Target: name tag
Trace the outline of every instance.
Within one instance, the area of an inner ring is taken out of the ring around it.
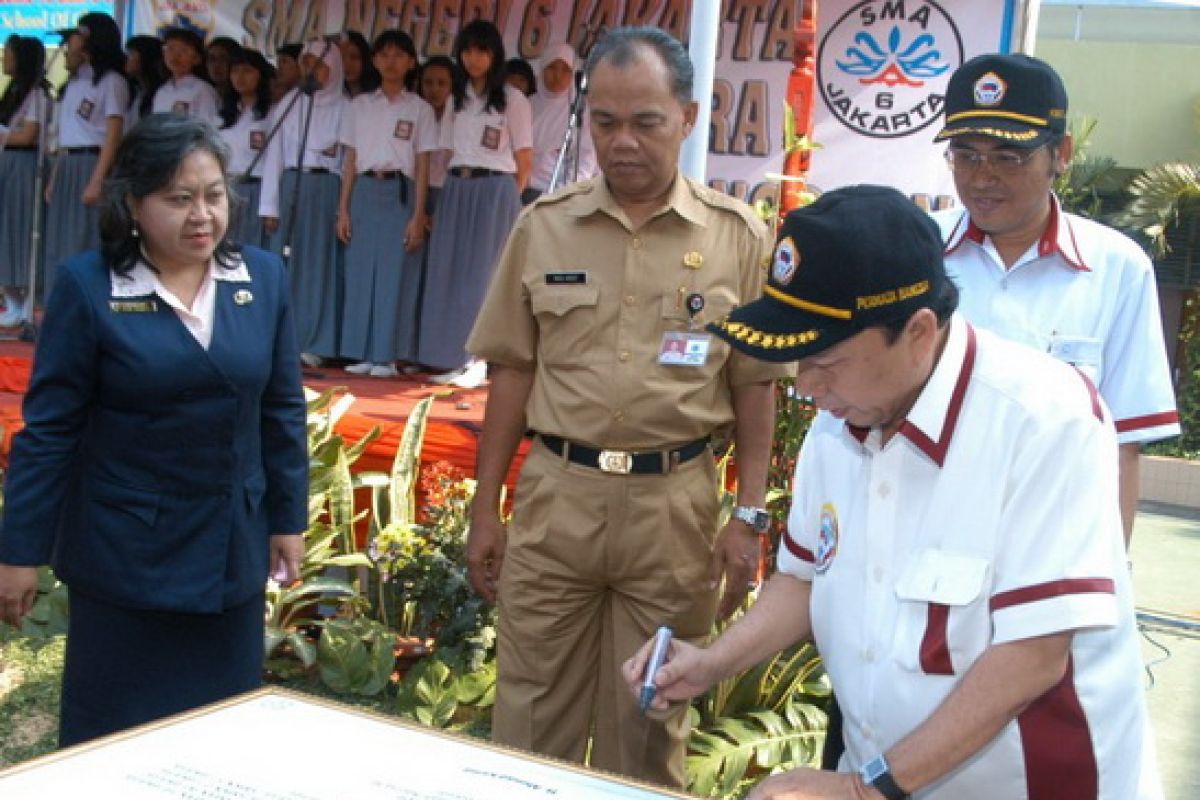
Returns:
[[[413,122],[406,120],[398,120],[394,130],[394,138],[407,141],[411,139],[413,130]]]
[[[659,352],[658,363],[665,366],[697,367],[705,364],[711,343],[711,338],[708,334],[673,331],[668,331],[663,334]]]
[[[249,148],[253,151],[261,151],[265,145],[265,132],[260,130],[258,131],[249,131]]]
[[[500,144],[501,134],[501,129],[496,127],[489,126],[485,126],[481,136],[481,146],[486,149],[491,150],[498,150]]]
[[[545,273],[544,279],[547,285],[584,285],[588,283],[588,273],[585,271],[565,271],[563,272],[555,272]]]
[[[110,310],[115,313],[155,313],[159,309],[156,300],[144,300],[142,301],[110,301]]]
[[[85,120],[90,120],[94,108],[94,104],[91,100],[85,99],[80,102],[76,112],[78,116]]]

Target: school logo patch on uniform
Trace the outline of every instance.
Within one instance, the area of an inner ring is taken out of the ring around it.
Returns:
[[[480,144],[484,148],[490,150],[498,150],[500,145],[501,133],[501,128],[490,126],[485,126],[482,132]]]
[[[90,99],[83,99],[80,103],[76,112],[79,117],[85,120],[90,120],[95,105]]]
[[[1006,82],[993,72],[988,72],[976,81],[973,88],[973,96],[977,105],[987,107],[997,106],[1004,98],[1007,87]]]
[[[800,261],[800,256],[793,241],[790,237],[785,237],[778,244],[774,253],[771,277],[775,283],[781,286],[787,286],[794,277]]]
[[[829,568],[838,550],[839,531],[836,507],[831,503],[822,504],[815,561],[815,569],[818,574],[824,574]]]
[[[408,120],[398,120],[394,130],[394,138],[407,141],[411,139],[413,130],[413,123]]]
[[[261,151],[265,145],[265,132],[260,130],[259,130],[249,132],[249,146],[252,151]]]

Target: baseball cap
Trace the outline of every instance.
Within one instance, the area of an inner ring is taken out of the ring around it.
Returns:
[[[1032,56],[989,54],[971,59],[956,70],[950,78],[945,99],[946,125],[935,137],[936,142],[964,135],[980,135],[998,139],[1015,146],[1033,148],[1043,144],[1052,137],[1065,132],[1068,102],[1065,88],[1059,75],[1049,64]]]
[[[707,329],[740,351],[763,361],[786,362],[812,356],[868,328],[904,319],[941,296],[947,280],[943,264],[943,245],[936,223],[903,194],[887,186],[857,185],[828,192],[809,205],[788,214],[778,236],[763,296],[709,325]]]

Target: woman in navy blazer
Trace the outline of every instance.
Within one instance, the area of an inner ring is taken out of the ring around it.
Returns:
[[[252,247],[238,249],[225,238],[230,203],[225,145],[210,124],[181,115],[152,114],[137,124],[120,146],[105,190],[100,251],[79,255],[63,265],[48,302],[24,410],[25,428],[14,438],[0,541],[0,613],[15,625],[33,604],[37,566],[50,563],[68,587],[70,612],[60,725],[60,746],[76,743],[252,689],[261,681],[265,583],[270,569],[284,582],[297,577],[307,519],[307,464],[305,410],[286,277],[278,257]]]

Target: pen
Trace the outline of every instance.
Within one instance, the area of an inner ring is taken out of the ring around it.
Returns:
[[[655,695],[656,691],[654,676],[666,661],[672,636],[671,627],[662,626],[656,631],[653,649],[645,671],[639,699],[639,705],[643,714],[647,711]]]

